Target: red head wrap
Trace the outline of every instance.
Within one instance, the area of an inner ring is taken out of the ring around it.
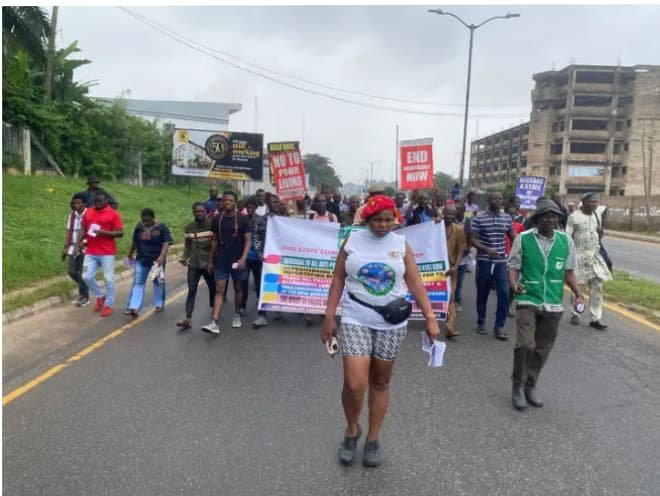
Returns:
[[[392,211],[396,219],[400,219],[400,214],[396,207],[394,200],[387,196],[380,194],[368,198],[367,202],[363,207],[361,211],[362,219],[366,221],[370,217],[382,211],[387,210]]]

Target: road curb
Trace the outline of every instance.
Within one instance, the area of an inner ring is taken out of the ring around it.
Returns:
[[[3,313],[2,320],[3,325],[11,323],[23,318],[31,316],[37,313],[56,306],[67,303],[77,296],[77,289],[73,288],[70,292],[64,294],[52,296],[43,300],[38,301],[28,306],[22,307],[7,313]],[[128,278],[132,278],[133,274],[132,270],[121,267],[123,269],[115,273],[115,282],[124,280]],[[176,245],[174,253],[168,255],[168,262],[173,262],[178,259],[182,251],[183,245]],[[105,288],[105,284],[102,280],[98,282],[101,288]]]
[[[611,237],[623,239],[627,239],[636,241],[640,241],[653,243],[660,244],[660,237],[650,236],[645,235],[636,233],[628,232],[605,230],[605,235]]]

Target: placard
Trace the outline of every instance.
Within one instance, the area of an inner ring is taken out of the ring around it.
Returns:
[[[401,173],[400,180],[401,188],[405,190],[416,189],[430,189],[434,188],[433,165],[432,138],[424,139],[400,141],[400,151]]]
[[[288,142],[270,143],[267,146],[270,169],[274,179],[274,183],[278,197],[283,201],[300,200],[304,198],[306,190],[306,178],[304,166],[299,147],[299,141]]]
[[[520,210],[535,210],[537,201],[539,197],[543,196],[547,178],[535,176],[524,176],[518,178],[516,184],[516,196],[520,198],[521,203]]]

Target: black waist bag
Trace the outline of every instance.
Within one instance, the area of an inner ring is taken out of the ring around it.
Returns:
[[[351,293],[349,292],[349,298],[358,303],[377,312],[383,317],[386,322],[393,324],[398,324],[403,322],[408,319],[412,311],[412,304],[404,298],[398,298],[383,306],[373,305],[361,300]]]

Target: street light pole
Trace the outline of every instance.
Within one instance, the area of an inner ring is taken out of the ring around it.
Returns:
[[[471,70],[473,47],[473,39],[475,30],[489,22],[496,19],[507,19],[520,17],[520,14],[507,12],[505,16],[494,16],[478,24],[468,24],[458,16],[450,12],[444,11],[439,8],[437,9],[428,9],[428,13],[435,13],[439,15],[447,15],[455,18],[470,31],[468,63],[466,90],[462,146],[461,159],[459,173],[459,184],[462,189],[463,185],[466,150],[467,129],[469,110],[469,103],[471,79]]]
[[[381,161],[379,160],[372,161],[368,160],[363,160],[366,162],[370,164],[370,165],[369,186],[373,185],[373,170],[374,164],[375,164]]]

